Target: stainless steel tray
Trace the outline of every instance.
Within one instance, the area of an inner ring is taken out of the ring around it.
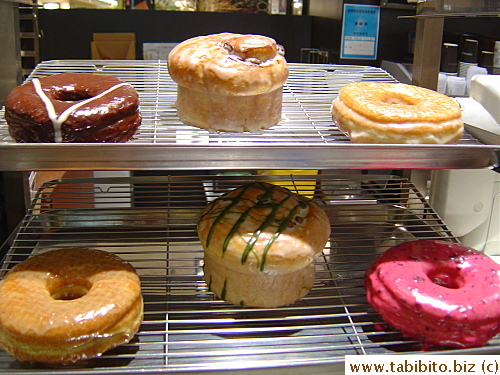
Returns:
[[[361,174],[345,176],[328,175],[308,176],[178,176],[59,180],[46,183],[39,189],[6,257],[0,265],[0,277],[10,268],[30,255],[51,249],[73,246],[92,247],[114,252],[131,262],[140,274],[145,302],[145,320],[132,342],[106,353],[101,357],[72,366],[51,367],[17,362],[0,349],[0,373],[72,374],[77,373],[114,374],[174,372],[179,373],[227,369],[236,370],[265,369],[264,373],[281,370],[290,373],[343,373],[343,359],[346,354],[392,354],[403,353],[480,354],[499,353],[500,338],[496,338],[483,348],[467,350],[436,348],[429,352],[421,352],[419,343],[405,337],[397,331],[376,329],[384,322],[366,302],[363,284],[364,271],[375,255],[400,242],[418,238],[438,238],[456,240],[414,186],[401,177]],[[318,262],[315,286],[306,297],[289,306],[273,309],[243,308],[228,304],[214,297],[203,280],[203,252],[196,233],[196,219],[210,200],[228,190],[249,181],[262,179],[288,185],[291,189],[312,195],[327,212],[332,224],[331,238]]]
[[[353,81],[394,81],[393,77],[379,68],[363,66],[308,64],[290,64],[290,75],[284,90],[283,120],[276,126],[258,133],[231,134],[213,133],[180,123],[175,111],[176,85],[170,78],[164,61],[94,60],[57,60],[40,63],[28,79],[63,72],[87,72],[111,74],[131,83],[139,91],[143,121],[139,133],[133,140],[123,144],[16,144],[10,137],[3,115],[0,111],[0,170],[110,170],[165,169],[174,170],[239,169],[316,169],[343,168],[366,169],[463,168],[483,168],[497,165],[500,147],[483,144],[467,133],[456,145],[368,145],[354,144],[332,124],[330,112],[331,103],[342,86]]]

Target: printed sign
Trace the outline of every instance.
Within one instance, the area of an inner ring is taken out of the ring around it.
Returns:
[[[341,59],[376,59],[377,53],[379,27],[380,11],[379,6],[365,5],[344,4],[344,10],[342,30],[341,55]]]

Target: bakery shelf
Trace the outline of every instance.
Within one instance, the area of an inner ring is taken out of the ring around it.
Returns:
[[[258,133],[226,134],[206,131],[182,124],[175,113],[176,84],[170,79],[165,61],[95,60],[55,60],[39,63],[28,79],[63,72],[90,72],[114,75],[132,84],[139,91],[143,121],[138,135],[126,144],[17,144],[10,138],[4,116],[0,111],[0,171],[37,170],[158,170],[261,169],[326,169],[333,168],[366,169],[421,169],[488,168],[498,165],[500,146],[484,144],[467,133],[456,145],[370,145],[354,144],[332,124],[329,106],[342,86],[353,81],[394,81],[393,77],[379,68],[363,66],[290,63],[290,75],[284,90],[283,119],[278,125]]]
[[[498,17],[500,12],[500,7],[497,1],[483,0],[427,0],[416,5],[416,15],[410,16],[408,17],[424,18],[443,17],[447,18],[458,17]]]
[[[345,354],[484,354],[499,353],[500,337],[494,338],[486,347],[466,350],[438,348],[423,353],[418,343],[393,330],[380,330],[381,318],[366,302],[363,281],[364,270],[377,254],[398,243],[419,238],[456,240],[427,202],[409,181],[400,177],[370,174],[348,175],[321,175],[314,176],[244,176],[212,175],[75,179],[50,180],[39,188],[7,254],[0,265],[0,278],[10,268],[31,255],[52,249],[79,246],[115,252],[132,263],[140,275],[145,303],[145,319],[136,337],[129,343],[106,353],[101,357],[74,365],[55,367],[19,363],[0,349],[0,373],[19,374],[76,374],[186,373],[200,371],[265,369],[268,374],[274,369],[301,374],[305,372],[342,373]],[[196,219],[209,201],[232,188],[253,180],[275,181],[297,192],[307,188],[331,219],[332,237],[318,260],[315,286],[307,296],[291,305],[273,309],[245,308],[231,305],[215,298],[203,280],[203,253],[196,231]]]

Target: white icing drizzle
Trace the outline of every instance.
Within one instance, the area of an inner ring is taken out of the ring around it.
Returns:
[[[62,132],[61,128],[63,124],[74,110],[94,100],[99,98],[120,87],[129,84],[124,82],[118,84],[112,87],[97,95],[74,104],[68,108],[62,113],[58,117],[57,115],[54,106],[52,102],[43,91],[39,80],[36,78],[32,81],[35,88],[36,93],[38,94],[44,103],[50,119],[53,124],[54,128],[54,135],[56,143],[62,143]]]

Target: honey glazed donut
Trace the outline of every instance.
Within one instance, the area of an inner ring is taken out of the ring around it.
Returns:
[[[138,94],[131,84],[122,81],[114,76],[90,73],[59,73],[49,76],[36,78],[13,89],[6,98],[5,105],[5,118],[9,126],[9,133],[16,142],[23,143],[43,143],[76,142],[88,143],[105,142],[125,142],[131,139],[138,130],[141,123]]]
[[[131,265],[116,255],[102,250],[81,248],[68,248],[49,251],[33,256],[13,267],[0,282],[0,346],[17,359],[23,361],[59,364],[71,363],[95,357],[119,345],[129,342],[138,330],[143,318],[143,302],[139,277]]]
[[[443,240],[415,240],[394,246],[377,257],[367,270],[365,276],[365,284],[368,301],[387,323],[410,337],[422,342],[425,348],[434,345],[464,348],[483,346],[500,332],[500,265],[484,254],[469,247]]]
[[[337,97],[332,102],[331,111],[333,122],[355,143],[425,144],[454,144],[462,137],[464,126],[460,107],[453,99],[445,95],[429,89],[401,83],[373,82],[366,82],[362,81],[349,84],[341,88]]]

